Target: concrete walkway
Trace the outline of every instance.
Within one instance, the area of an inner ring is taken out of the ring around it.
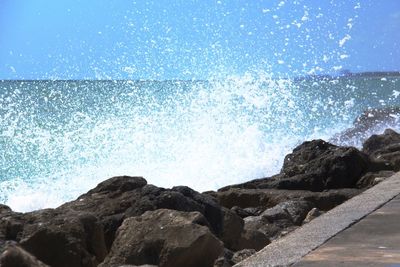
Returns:
[[[302,259],[299,263],[294,265],[295,267],[328,266],[326,267],[340,266],[353,267],[360,266],[396,266],[400,267],[400,197],[398,196],[354,225],[340,233]]]
[[[284,237],[272,243],[252,256],[236,265],[237,267],[286,266],[375,266],[400,267],[400,181],[400,172],[361,194],[340,205]]]

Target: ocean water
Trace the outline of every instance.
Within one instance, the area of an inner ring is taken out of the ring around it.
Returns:
[[[200,191],[213,190],[226,185],[271,175],[279,172],[285,155],[303,141],[318,138],[327,139],[351,126],[354,119],[367,108],[381,108],[400,105],[400,76],[356,76],[331,78],[283,79],[272,78],[263,72],[204,81],[0,81],[0,201],[19,211],[26,211],[48,207],[54,207],[75,198],[109,177],[120,175],[144,176],[150,183],[164,187],[186,185]]]

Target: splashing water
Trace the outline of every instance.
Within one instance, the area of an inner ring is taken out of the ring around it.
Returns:
[[[106,178],[117,175],[138,175],[146,177],[150,183],[166,187],[184,184],[201,191],[215,189],[222,186],[271,175],[279,171],[284,157],[294,146],[307,139],[316,138],[327,138],[349,126],[354,118],[367,107],[382,107],[382,98],[385,105],[399,104],[393,92],[400,89],[398,79],[389,78],[385,81],[374,78],[349,78],[306,80],[273,79],[262,73],[209,81],[33,81],[29,82],[3,81],[0,86],[4,89],[0,102],[0,114],[2,121],[0,136],[0,176],[1,200],[16,210],[24,211],[45,207],[53,207],[78,196]],[[376,85],[385,83],[385,90]],[[379,92],[371,88],[378,88]]]
[[[350,56],[347,49],[352,40],[351,30],[357,21],[360,4],[354,0],[354,9],[342,14],[344,2],[336,1],[325,2],[320,6],[301,1],[284,1],[234,3],[219,1],[213,4],[197,1],[199,13],[174,12],[185,9],[180,0],[161,8],[153,1],[134,1],[124,13],[118,27],[127,38],[110,41],[114,27],[106,27],[93,48],[89,41],[78,44],[88,53],[91,69],[82,71],[80,59],[53,55],[49,63],[57,66],[45,76],[55,78],[50,81],[0,81],[0,202],[8,205],[18,212],[54,206],[75,198],[105,179],[117,175],[143,175],[149,182],[159,186],[187,185],[200,191],[217,189],[222,186],[271,175],[278,172],[285,156],[293,147],[307,139],[318,138],[327,139],[351,125],[356,116],[366,109],[399,105],[400,83],[398,77],[355,76],[333,77],[313,76],[323,73],[335,73],[341,70]],[[94,81],[56,80],[60,77],[72,79],[79,77],[97,77]],[[104,56],[96,57],[96,50],[111,42]],[[164,77],[182,78],[187,80],[153,81]],[[283,79],[288,72],[291,77],[313,75],[303,79]],[[149,16],[153,10],[162,12],[155,18]],[[190,41],[181,38],[191,32]],[[210,23],[209,17],[215,18],[217,23]],[[167,14],[173,17],[171,21],[165,20]]]

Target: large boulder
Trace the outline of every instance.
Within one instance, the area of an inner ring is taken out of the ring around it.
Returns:
[[[284,228],[293,226],[290,222],[286,225],[279,224],[275,224],[269,221],[266,217],[260,215],[258,216],[251,216],[247,217],[244,219],[245,223],[244,228],[247,231],[258,231],[264,234],[269,240],[273,240],[277,238],[276,237],[280,235]],[[282,223],[282,221],[279,222]]]
[[[0,215],[4,213],[8,213],[12,211],[11,208],[3,204],[0,204]]]
[[[0,229],[1,235],[7,240],[14,240],[19,242],[20,246],[27,251],[46,264],[57,267],[77,266],[88,267],[96,266],[103,260],[107,253],[104,240],[103,227],[96,217],[91,213],[85,212],[77,212],[62,210],[47,209],[23,214],[11,212],[0,217]]]
[[[139,216],[146,212],[161,209],[172,209],[180,211],[197,211],[204,215],[204,227],[208,227],[213,234],[225,241],[228,247],[234,247],[236,239],[240,237],[243,226],[243,220],[230,210],[222,211],[222,208],[212,196],[199,193],[187,187],[182,186],[166,189],[147,184],[146,180],[140,177],[121,176],[112,178],[100,183],[97,187],[82,195],[77,200],[66,203],[55,209],[47,209],[23,214],[14,212],[6,206],[0,206],[0,239],[5,240],[15,240],[25,249],[43,262],[52,266],[97,266],[105,257],[109,251],[115,238],[115,233],[125,219],[134,216]]]
[[[395,172],[393,171],[389,171],[385,170],[387,171],[369,172],[367,173],[362,176],[357,183],[357,187],[360,188],[367,188],[373,186],[387,178],[395,174]]]
[[[185,266],[202,267],[213,266],[214,262],[223,251],[223,243],[215,237],[206,225],[207,221],[201,213],[197,212],[183,212],[165,209],[146,212],[140,216],[132,217],[125,219],[118,231],[110,252],[104,261],[100,266],[109,267],[127,264],[139,265],[148,264],[158,265],[160,267],[174,267]]]
[[[392,167],[395,171],[400,171],[400,134],[391,129],[386,129],[383,134],[377,135],[373,135],[364,142],[362,151],[370,155],[375,158],[389,162]]]
[[[219,237],[222,235],[223,227],[223,213],[220,206],[211,196],[199,193],[187,187],[182,186],[169,189],[160,188],[153,185],[148,185],[145,179],[138,177],[121,176],[111,178],[99,184],[97,187],[82,195],[76,200],[62,205],[59,209],[68,209],[76,211],[89,211],[94,213],[101,221],[104,228],[107,247],[110,248],[115,237],[115,232],[122,223],[125,218],[142,215],[145,212],[160,209],[171,209],[181,211],[197,211],[203,214],[209,223],[211,231]]]
[[[224,215],[224,226],[223,231],[221,237],[221,239],[224,243],[225,247],[229,249],[234,250],[238,247],[238,243],[244,229],[244,223],[243,219],[234,212],[228,209],[224,208],[223,207]]]
[[[358,180],[362,175],[369,171],[381,170],[390,168],[383,163],[371,160],[367,155],[352,147],[339,147],[326,142],[322,140],[314,140],[302,144],[294,149],[292,153],[286,156],[284,162],[281,173],[284,174],[282,178],[276,181],[277,188],[290,189],[299,189],[315,191],[322,191],[327,189],[346,188],[350,188],[355,187]]]
[[[47,265],[37,259],[27,251],[23,249],[15,243],[11,242],[6,242],[0,250],[0,266],[5,267],[49,267]]]
[[[389,128],[399,128],[400,124],[400,107],[389,107],[385,108],[374,108],[366,110],[354,120],[352,127],[336,135],[328,141],[338,144],[354,145],[358,145],[366,140],[370,135],[378,133],[382,131],[382,129]]]
[[[340,147],[326,142],[322,140],[312,140],[314,141],[305,142],[297,147],[289,154],[285,157],[283,166],[280,173],[272,177],[255,180],[241,184],[225,187],[218,191],[225,191],[231,188],[247,188],[256,189],[269,188],[295,190],[323,191],[328,189],[349,188],[354,188],[359,180],[365,173],[383,170],[391,170],[392,168],[387,162],[374,160],[364,153],[352,147]]]
[[[302,200],[298,201],[291,200],[289,201],[281,202],[275,206],[264,211],[261,216],[267,219],[271,223],[275,223],[282,220],[289,224],[296,225],[301,225],[308,212],[314,207],[311,202]]]
[[[236,251],[246,249],[253,249],[257,251],[260,250],[269,244],[270,244],[270,240],[269,237],[262,232],[257,229],[245,229],[242,233],[235,249]]]
[[[265,235],[270,239],[273,240],[282,235],[283,232],[287,232],[294,229],[298,226],[300,226],[310,210],[313,208],[313,204],[310,202],[301,200],[297,201],[290,200],[288,201],[282,202],[273,207],[266,210],[258,216],[249,216],[244,219],[245,223],[244,229],[247,231],[253,230],[257,230],[261,232]]]

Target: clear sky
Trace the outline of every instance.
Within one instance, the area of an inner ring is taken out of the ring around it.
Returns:
[[[0,0],[0,79],[189,79],[207,78],[219,73],[238,76],[248,71],[263,71],[280,75],[299,75],[307,73],[329,73],[346,69],[354,71],[379,71],[400,70],[400,0],[251,0],[156,0],[152,1],[142,0]]]

